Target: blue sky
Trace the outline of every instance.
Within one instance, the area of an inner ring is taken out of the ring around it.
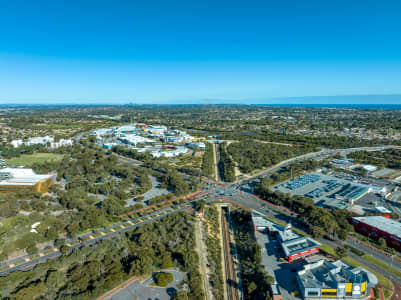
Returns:
[[[270,103],[274,99],[285,97],[384,94],[401,94],[401,0],[375,1],[368,0],[304,1],[295,0],[233,1],[151,1],[101,1],[22,1],[0,1],[0,103],[143,103],[206,102],[212,98],[247,103],[254,101]],[[334,102],[335,98],[320,101]]]

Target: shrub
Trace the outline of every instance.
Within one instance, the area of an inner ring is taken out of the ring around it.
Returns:
[[[175,279],[171,273],[166,273],[160,272],[162,273],[157,273],[155,276],[155,281],[156,285],[161,287],[165,287]]]

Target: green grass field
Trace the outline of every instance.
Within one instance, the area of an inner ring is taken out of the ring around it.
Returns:
[[[61,161],[64,155],[63,154],[45,153],[34,153],[36,154],[25,155],[21,155],[20,157],[7,160],[7,164],[10,166],[21,166],[30,167],[35,163],[42,163],[46,161]]]

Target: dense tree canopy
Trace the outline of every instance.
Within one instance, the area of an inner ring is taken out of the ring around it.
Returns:
[[[181,213],[139,228],[133,231],[115,238],[106,240],[92,247],[87,247],[70,251],[67,246],[63,246],[66,250],[61,258],[36,266],[33,270],[25,272],[17,271],[5,277],[0,277],[0,298],[5,299],[19,299],[23,300],[40,298],[63,299],[93,299],[117,285],[132,275],[150,275],[151,273],[167,266],[174,266],[187,273],[187,281],[189,285],[189,290],[182,293],[190,299],[203,299],[202,283],[198,269],[198,257],[194,249],[195,245],[193,224],[189,215]],[[27,235],[25,243],[29,243],[30,239]],[[167,278],[167,282],[172,278]]]

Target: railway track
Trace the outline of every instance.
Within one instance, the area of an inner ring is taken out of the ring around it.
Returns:
[[[235,270],[231,244],[229,228],[228,219],[228,209],[222,208],[222,229],[224,260],[225,266],[226,288],[227,300],[240,300],[238,288],[238,284]]]

